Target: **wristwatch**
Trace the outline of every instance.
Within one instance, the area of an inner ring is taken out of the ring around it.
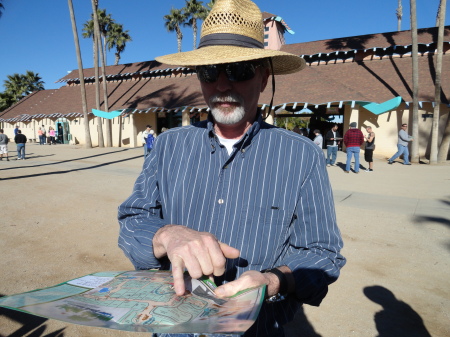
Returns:
[[[271,273],[276,275],[279,281],[279,292],[276,294],[265,299],[266,303],[274,303],[282,301],[286,298],[288,288],[288,284],[286,276],[283,272],[276,268],[271,268],[273,269],[266,269],[261,271],[261,273]]]

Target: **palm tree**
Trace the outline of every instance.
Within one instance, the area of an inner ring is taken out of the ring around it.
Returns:
[[[98,56],[99,46],[101,49],[101,44],[99,27],[98,20],[97,12],[98,8],[98,0],[92,0],[91,2],[93,14],[93,19],[84,25],[86,26],[87,24],[93,33],[93,47],[94,61],[95,83],[95,87],[96,109],[100,111],[100,95],[99,72],[99,63]],[[104,147],[103,126],[103,122],[101,117],[97,117],[98,144],[99,147]],[[82,34],[83,36],[88,34],[87,32]]]
[[[398,0],[398,7],[396,11],[397,18],[398,22],[398,31],[401,31],[401,27],[402,15],[403,15],[402,10],[402,1],[400,0]]]
[[[108,99],[108,95],[106,75],[106,40],[103,40],[103,44],[99,37],[104,34],[106,35],[110,28],[114,20],[109,21],[110,15],[106,16],[106,10],[102,11],[98,11],[98,0],[92,0],[93,13],[92,15],[94,22],[94,28],[97,42],[100,43],[98,50],[100,51],[100,55],[102,72],[102,81],[104,97],[104,111],[109,111]],[[111,120],[107,119],[105,120],[106,132],[106,147],[112,147],[112,135]],[[106,22],[110,22],[102,28],[100,23],[105,24]],[[105,14],[105,16],[102,15],[103,11]],[[109,17],[109,19],[105,19],[105,17]]]
[[[446,0],[441,0],[440,3],[437,17],[439,18],[438,40],[437,53],[436,79],[435,96],[435,105],[433,117],[433,130],[434,128],[435,117],[439,122],[439,111],[435,108],[440,105],[440,94],[441,90],[440,86],[442,69],[442,63],[443,43],[445,27]],[[437,161],[442,162],[446,161],[449,153],[450,141],[450,111],[447,118],[447,122],[437,156]],[[437,144],[438,132],[438,125],[436,128],[436,142]],[[430,164],[431,162],[431,155],[430,157]],[[438,86],[438,81],[439,83],[439,89]]]
[[[111,15],[106,13],[106,9],[97,9],[97,14],[100,30],[102,41],[103,51],[106,58],[106,41],[107,35],[110,29],[111,29],[111,25],[115,22],[112,18]],[[94,34],[94,13],[93,13],[90,20],[85,23],[83,27],[83,38],[93,38]],[[104,60],[104,61],[106,65],[106,60]]]
[[[80,85],[81,89],[82,103],[83,112],[84,116],[85,138],[85,148],[92,148],[92,144],[90,135],[89,122],[87,111],[87,105],[85,85],[84,78],[82,61],[77,31],[76,22],[75,16],[73,8],[72,0],[68,0],[68,5],[70,13],[71,20],[75,46],[79,71]]]
[[[442,60],[443,50],[444,26],[445,14],[446,0],[441,0],[437,16],[439,21],[436,62],[435,94],[434,102],[435,102],[432,125],[432,132],[430,152],[430,164],[436,164],[438,161],[438,133],[439,127],[440,107],[441,101],[440,97],[441,91]],[[443,12],[439,13],[442,9],[443,7]]]
[[[207,5],[208,14],[210,12],[214,5],[216,1],[215,0],[211,0]]]
[[[185,14],[188,21],[187,23],[184,23],[184,26],[192,27],[193,31],[193,49],[197,49],[197,19],[204,20],[208,13],[208,9],[203,6],[202,1],[192,0],[185,0],[186,6],[182,9]]]
[[[419,163],[419,129],[418,125],[419,121],[418,100],[419,86],[418,58],[418,46],[417,25],[416,4],[416,0],[410,0],[410,16],[411,24],[412,46],[412,71],[413,93],[413,103],[412,126],[412,136],[414,140],[412,143],[411,152],[411,162],[415,163]]]
[[[9,93],[5,92],[0,92],[0,112],[4,111],[15,103],[16,103],[16,101],[13,96]]]
[[[169,32],[171,32],[175,31],[177,36],[178,50],[178,52],[181,52],[181,44],[183,36],[182,31],[181,33],[180,25],[181,25],[186,22],[186,16],[183,12],[182,10],[172,8],[170,12],[170,14],[164,16],[165,24],[165,26]]]
[[[44,86],[45,83],[39,75],[39,74],[32,71],[27,70],[25,75],[23,75],[23,78],[26,84],[28,93],[45,89]]]
[[[132,41],[131,37],[128,30],[124,31],[122,24],[113,23],[108,33],[106,40],[106,47],[110,50],[115,47],[116,48],[115,57],[115,61],[114,65],[118,65],[120,60],[120,55],[125,49],[126,43]]]
[[[15,102],[19,101],[22,98],[35,91],[44,90],[44,83],[38,73],[34,73],[33,71],[26,70],[26,74],[20,74],[16,73],[12,75],[7,75],[7,80],[4,81],[5,93],[10,96],[13,100]]]

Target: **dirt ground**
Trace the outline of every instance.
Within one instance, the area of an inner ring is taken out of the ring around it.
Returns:
[[[432,166],[420,164],[405,167],[399,163],[387,166],[385,158],[375,158],[374,173],[347,174],[343,173],[344,153],[338,152],[338,167],[329,167],[329,173],[333,188],[339,225],[345,242],[343,254],[348,260],[339,280],[330,287],[328,295],[319,308],[306,306],[296,322],[290,325],[291,336],[336,337],[360,336],[365,337],[450,336],[450,164]],[[28,160],[16,162],[15,146],[10,144],[11,161],[0,161],[1,216],[0,221],[0,296],[12,294],[49,286],[97,271],[132,270],[132,266],[117,246],[118,224],[116,219],[117,207],[130,193],[143,162],[143,150],[126,148],[86,149],[71,145],[41,146],[34,144],[27,144]],[[0,336],[28,336],[32,337],[81,336],[144,336],[144,333],[131,333],[73,325],[0,308]]]

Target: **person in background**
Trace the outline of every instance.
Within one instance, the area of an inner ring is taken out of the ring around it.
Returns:
[[[39,145],[43,145],[43,136],[41,127],[39,127],[38,131],[37,131],[39,139]]]
[[[14,140],[17,145],[17,159],[15,160],[25,160],[25,146],[27,141],[27,137],[26,136],[22,134],[21,130],[18,130],[18,132],[14,139]]]
[[[55,145],[56,143],[55,137],[56,133],[55,129],[51,126],[49,128],[49,140],[48,144],[51,145]]]
[[[64,144],[64,130],[62,125],[60,124],[58,124],[58,129],[57,133],[58,143],[63,144]]]
[[[17,124],[16,127],[14,129],[14,136],[16,136],[19,130],[19,126]]]
[[[361,131],[357,127],[357,122],[353,122],[349,124],[350,128],[345,134],[343,141],[346,147],[347,157],[345,173],[349,173],[350,169],[352,156],[354,156],[355,160],[354,171],[357,175],[359,173],[360,165],[360,157],[359,159],[360,149],[361,146],[364,142],[364,136]]]
[[[43,146],[47,141],[47,132],[43,124],[41,128],[42,134],[43,141],[42,144]]]
[[[301,129],[299,127],[295,126],[292,131],[300,135],[303,135]]]
[[[321,150],[323,147],[323,138],[320,132],[320,130],[316,129],[314,131],[315,137],[313,141],[314,143],[320,147]]]
[[[325,138],[327,147],[327,157],[326,161],[327,167],[334,166],[336,166],[336,161],[338,149],[338,145],[339,145],[341,139],[342,139],[338,131],[338,126],[335,124],[326,134]]]
[[[151,125],[147,125],[145,130],[143,131],[142,136],[142,142],[144,149],[144,157],[146,157],[148,153],[146,142],[148,136],[150,131],[152,130],[152,126]]]
[[[403,159],[404,161],[403,165],[411,165],[409,161],[409,155],[408,142],[413,141],[413,137],[409,135],[408,134],[406,130],[408,125],[404,123],[399,131],[398,136],[398,142],[397,146],[398,150],[388,161],[388,164],[393,164],[394,160],[403,155]]]
[[[4,130],[2,129],[0,129],[0,160],[3,160],[4,155],[5,156],[7,161],[9,161],[8,152],[8,144],[9,140],[8,136],[4,134]]]
[[[150,152],[152,150],[155,138],[154,135],[154,131],[152,130],[150,130],[148,135],[147,135],[146,139],[147,155],[146,153],[145,158]]]
[[[144,164],[130,197],[119,206],[118,217],[120,227],[119,246],[137,269],[155,269],[172,270],[175,293],[180,296],[185,294],[184,274],[186,270],[192,278],[211,277],[218,286],[215,290],[216,297],[229,297],[247,288],[265,285],[267,298],[255,323],[243,336],[285,337],[283,325],[294,320],[296,312],[301,312],[303,303],[318,306],[326,294],[329,284],[336,280],[346,259],[340,254],[342,241],[336,220],[332,191],[322,151],[311,141],[290,131],[265,123],[258,103],[271,75],[290,74],[301,70],[307,65],[299,56],[276,50],[264,49],[264,26],[261,11],[251,0],[218,0],[203,23],[199,48],[192,51],[157,57],[157,61],[165,64],[195,68],[204,99],[210,109],[208,119],[193,125],[173,129],[158,136]]]
[[[368,162],[369,167],[364,171],[369,172],[373,172],[373,152],[375,148],[375,134],[372,130],[372,127],[369,126],[366,128],[367,134],[365,137],[365,141],[366,141],[365,145],[365,149],[364,156],[366,162]]]

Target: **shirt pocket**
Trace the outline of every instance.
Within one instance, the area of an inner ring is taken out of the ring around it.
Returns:
[[[267,266],[277,259],[283,253],[288,241],[288,230],[292,217],[292,213],[287,212],[277,207],[269,208],[251,207],[247,207],[242,210],[238,238],[241,249],[241,258],[246,260],[249,266]],[[257,268],[249,268],[252,269],[259,269]]]

